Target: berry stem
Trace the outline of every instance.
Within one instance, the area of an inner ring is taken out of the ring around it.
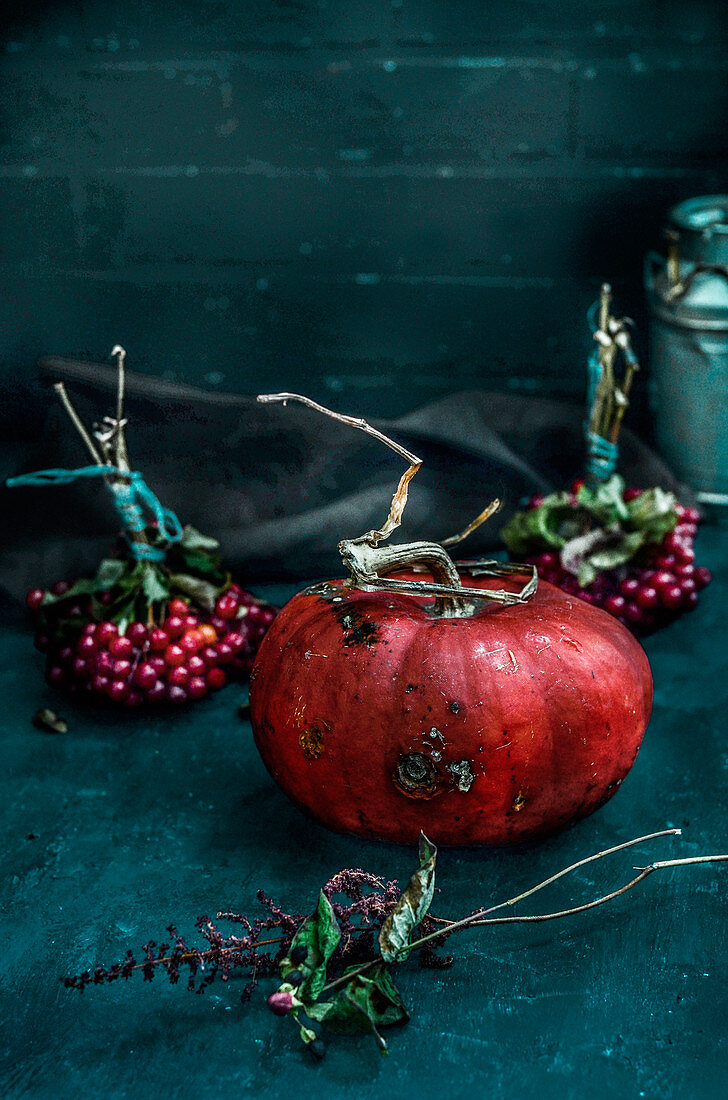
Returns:
[[[665,868],[703,862],[728,861],[728,855],[693,857],[676,860],[658,861],[640,870],[640,874],[626,884],[595,900],[582,905],[550,913],[521,916],[487,918],[489,914],[507,906],[511,906],[585,865],[643,842],[667,836],[681,835],[681,830],[673,828],[638,837],[592,855],[570,865],[524,892],[499,904],[479,910],[469,916],[454,922],[435,917],[431,918],[445,926],[405,946],[399,950],[407,954],[456,931],[493,924],[516,923],[538,923],[572,915],[589,910],[614,899],[640,883],[654,871]],[[364,964],[360,968],[325,985],[322,993],[335,988],[357,974],[363,973],[382,961],[378,957]]]
[[[93,461],[96,465],[100,466],[105,464],[103,457],[97,449],[81,418],[72,403],[62,382],[54,383],[54,390],[58,395],[69,417],[76,428],[88,451]]]
[[[514,905],[544,888],[568,874],[590,863],[638,844],[669,836],[681,836],[681,828],[670,828],[629,840],[607,849],[602,850],[570,865],[517,896],[490,908],[487,912],[492,912],[498,909]]]
[[[195,958],[199,960],[217,959],[238,949],[234,947],[213,948],[203,952],[187,951],[176,957],[176,961],[180,962],[188,959]],[[273,939],[256,941],[252,946],[254,950],[261,947],[285,942],[288,937],[280,937]],[[154,958],[150,961],[155,965],[161,965],[175,961],[174,955],[161,958]],[[130,968],[129,973],[141,969],[149,965],[146,959],[145,962],[136,964]]]
[[[612,294],[610,284],[604,283],[600,291],[598,329],[593,335],[597,343],[600,373],[592,401],[592,407],[588,410],[589,432],[608,441],[612,444],[616,444],[626,410],[629,404],[628,399],[635,373],[640,367],[631,345],[628,318],[616,319],[611,313]],[[617,381],[615,374],[615,365],[618,353],[624,361],[624,370],[621,385]],[[599,476],[592,473],[589,481],[598,485]]]
[[[728,861],[728,853],[709,856],[688,857],[680,859],[656,861],[641,869],[637,876],[622,886],[595,900],[582,905],[550,913],[521,916],[486,918],[487,914],[503,906],[515,903],[514,899],[497,906],[474,913],[469,917],[457,922],[448,923],[445,927],[410,944],[405,950],[409,951],[420,947],[430,941],[464,928],[493,924],[514,923],[536,923],[568,916],[594,908],[618,897],[640,883],[655,871],[672,867],[715,862]],[[674,830],[673,833],[679,834],[680,830]],[[539,890],[544,883],[535,888]],[[600,853],[596,858],[607,853]],[[571,867],[564,872],[575,869]]]
[[[111,353],[117,360],[117,393],[116,418],[116,430],[114,439],[117,468],[128,471],[129,467],[123,420],[125,393],[125,366],[126,350],[120,345],[115,345]]]

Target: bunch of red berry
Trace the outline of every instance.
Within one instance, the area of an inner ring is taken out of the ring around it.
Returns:
[[[529,556],[526,561],[536,565],[540,577],[565,591],[607,611],[637,634],[647,634],[666,625],[681,614],[694,609],[698,601],[698,592],[711,581],[711,573],[707,568],[695,564],[694,539],[702,517],[695,508],[682,506],[678,502],[675,506],[677,525],[663,537],[661,543],[644,546],[631,561],[615,569],[602,571],[591,584],[582,587],[575,576],[564,568],[558,552],[548,551]],[[631,488],[624,491],[623,498],[627,503],[639,496],[642,490]],[[532,497],[527,504],[528,510],[540,507],[544,500],[540,497]],[[570,488],[575,501],[583,482],[578,480]]]
[[[228,678],[247,678],[261,641],[276,611],[232,583],[217,599],[211,616],[177,596],[166,604],[166,616],[160,623],[133,621],[126,625],[88,619],[89,608],[80,602],[62,608],[63,619],[53,614],[53,608],[44,608],[35,637],[35,646],[47,655],[46,682],[73,695],[101,697],[129,708],[162,703],[178,704],[199,699],[224,686]],[[45,595],[43,589],[32,589],[25,599],[31,611],[40,612]],[[62,580],[50,592],[59,598],[72,587]]]

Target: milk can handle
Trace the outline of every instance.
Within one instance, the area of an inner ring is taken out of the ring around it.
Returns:
[[[699,274],[705,273],[716,275],[728,281],[728,265],[697,262],[687,274],[669,287],[667,291],[662,293],[663,299],[669,303],[679,301],[688,292],[695,277]],[[658,266],[662,270],[666,261],[660,254],[651,251],[645,256],[644,279],[647,288],[650,292],[655,289],[655,278]]]

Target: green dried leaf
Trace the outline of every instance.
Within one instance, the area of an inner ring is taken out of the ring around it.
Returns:
[[[623,499],[625,485],[621,475],[613,474],[608,481],[599,485],[596,489],[592,489],[585,485],[580,489],[577,498],[578,503],[587,509],[603,524],[608,526],[618,521],[625,521],[628,516],[628,509]]]
[[[526,554],[545,549],[560,549],[566,542],[587,530],[590,522],[588,514],[585,509],[576,507],[567,493],[560,492],[548,495],[539,507],[516,513],[501,532],[501,536],[511,552],[515,554]]]
[[[643,532],[623,533],[621,540],[612,546],[606,546],[597,550],[589,556],[589,562],[599,571],[612,569],[630,560],[645,541]]]
[[[660,543],[667,533],[673,530],[677,523],[676,501],[674,495],[656,487],[645,491],[627,504],[628,520],[629,526],[643,533],[645,543]]]
[[[387,967],[381,964],[362,974],[356,974],[356,966],[348,969],[353,972],[350,981],[343,985],[331,1000],[306,1006],[305,1011],[311,1018],[323,1023],[333,1031],[349,1034],[373,1031],[381,1050],[386,1051],[386,1043],[378,1033],[378,1028],[406,1022],[409,1016]]]
[[[205,550],[203,551],[213,552],[219,549],[219,544],[217,540],[203,534],[191,525],[185,525],[182,536],[178,544],[182,550],[186,551]]]
[[[578,567],[577,577],[579,584],[582,588],[587,588],[596,578],[599,572],[588,560],[584,560]]]
[[[501,531],[501,537],[510,551],[517,556],[542,548],[543,538],[541,530],[539,514],[540,509],[531,509],[515,513]]]
[[[46,593],[42,602],[41,607],[46,607],[58,604],[62,602],[75,600],[78,597],[83,596],[92,595],[98,590],[98,586],[96,578],[82,578],[77,581],[65,592],[61,596],[56,596],[49,592]]]
[[[202,550],[182,551],[178,554],[183,566],[183,572],[189,574],[195,574],[208,579],[212,584],[222,585],[226,578],[226,574],[221,568],[218,560]]]
[[[128,563],[122,559],[114,558],[102,560],[96,575],[97,586],[99,591],[105,591],[114,587],[121,579],[128,567]]]
[[[143,574],[142,581],[142,590],[147,600],[151,604],[166,601],[169,597],[169,586],[167,580],[161,570],[152,563],[146,563],[146,567]]]
[[[578,577],[580,585],[584,587],[592,583],[600,572],[606,569],[611,569],[631,559],[645,540],[640,532],[627,532],[616,522],[608,528],[599,527],[567,543],[561,550],[561,562],[564,568]]]
[[[214,584],[205,579],[182,573],[176,573],[169,576],[169,584],[171,588],[177,590],[194,601],[199,606],[210,612],[214,611],[216,600],[223,586]]]
[[[341,933],[331,904],[321,891],[316,911],[306,919],[292,940],[290,949],[301,945],[307,949],[307,958],[300,968],[304,976],[297,995],[305,1002],[312,1002],[316,1001],[326,983],[326,966],[340,941]],[[297,968],[288,963],[281,966],[281,971],[284,981],[287,973]]]
[[[130,590],[124,591],[116,601],[104,607],[104,614],[107,619],[115,623],[122,634],[127,624],[136,619],[136,607],[140,592],[140,584],[138,583]]]
[[[143,583],[147,562],[136,562],[132,565],[127,562],[124,570],[120,575],[114,587],[121,593],[128,594],[139,590]]]
[[[404,950],[409,943],[413,931],[428,912],[434,892],[437,848],[420,832],[419,849],[420,865],[397,902],[394,909],[384,922],[379,935],[379,944],[382,957],[386,962],[401,961],[407,957],[408,952]]]

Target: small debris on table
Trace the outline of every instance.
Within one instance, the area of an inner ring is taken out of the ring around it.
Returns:
[[[63,734],[68,732],[68,727],[66,722],[50,709],[44,708],[36,712],[32,720],[35,727],[46,732],[59,733]]]

